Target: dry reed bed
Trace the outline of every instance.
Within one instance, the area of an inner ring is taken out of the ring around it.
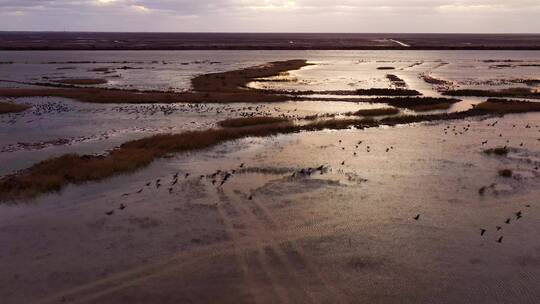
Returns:
[[[77,78],[73,78],[69,79],[64,79],[54,80],[53,82],[61,84],[76,85],[93,85],[106,84],[108,81],[105,79],[97,79]]]
[[[468,89],[454,90],[450,90],[443,92],[443,95],[452,96],[465,96],[480,97],[484,97],[505,98],[503,97],[512,98],[527,98],[536,99],[540,98],[540,92],[536,90],[529,88],[509,88],[496,91],[486,90]]]
[[[298,60],[293,60],[270,62],[263,65],[225,72],[200,75],[192,79],[192,85],[194,90],[200,92],[213,92],[217,91],[224,92],[237,92],[240,90],[247,89],[246,85],[250,82],[256,79],[277,76],[285,72],[299,69],[310,64],[305,60],[296,59]]]
[[[259,90],[247,89],[244,85],[256,78],[275,76],[290,70],[298,69],[309,64],[304,60],[287,60],[289,61],[272,62],[264,65],[221,73],[207,74],[195,77],[192,81],[194,91],[188,92],[176,92],[127,90],[110,88],[82,88],[75,85],[99,84],[97,79],[69,79],[58,81],[54,83],[24,83],[42,86],[50,88],[30,89],[26,88],[10,89],[0,89],[0,96],[9,97],[61,97],[73,99],[84,102],[99,103],[227,103],[263,103],[285,101],[291,98],[287,96],[278,94],[272,94]]]
[[[344,114],[347,116],[360,116],[369,117],[378,116],[395,115],[399,113],[400,112],[398,109],[394,108],[377,108],[375,109],[365,109],[359,110],[355,112],[351,112]]]
[[[30,108],[31,108],[31,106],[27,105],[12,103],[8,102],[1,102],[0,100],[0,114],[15,113],[23,112],[24,111]]]
[[[218,122],[218,125],[222,127],[234,128],[250,126],[269,124],[278,123],[289,122],[292,120],[285,118],[280,117],[260,116],[255,117],[237,118],[226,119],[222,121]]]
[[[211,129],[203,131],[190,131],[177,134],[168,134],[158,135],[125,143],[108,154],[99,156],[70,154],[43,161],[27,169],[11,175],[5,176],[0,179],[0,201],[32,198],[44,193],[60,190],[68,184],[79,184],[91,181],[98,181],[117,174],[128,173],[148,165],[155,159],[174,153],[204,149],[229,141],[249,137],[262,137],[306,131],[317,131],[327,129],[344,129],[352,127],[360,128],[375,127],[383,125],[394,126],[394,125],[443,120],[455,120],[484,115],[498,115],[510,113],[522,113],[526,111],[540,111],[540,104],[523,101],[511,101],[509,106],[504,100],[488,100],[475,108],[464,112],[418,115],[405,115],[388,117],[378,120],[369,118],[357,119],[332,119],[312,122],[304,125],[296,125],[290,122],[259,125],[236,128]]]

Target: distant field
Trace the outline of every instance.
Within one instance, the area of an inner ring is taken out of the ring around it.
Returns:
[[[338,50],[401,49],[414,49],[419,50],[444,49],[540,50],[540,35],[536,34],[362,34],[270,33],[118,33],[60,32],[0,32],[0,50],[230,50],[281,50]]]

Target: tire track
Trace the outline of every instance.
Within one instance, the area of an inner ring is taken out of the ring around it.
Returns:
[[[235,219],[239,219],[241,216],[240,212],[231,204],[229,198],[219,191],[218,196],[220,202],[218,205],[218,211],[223,221],[226,230],[231,237],[235,251],[237,262],[240,266],[243,273],[246,284],[255,303],[266,303],[266,299],[271,299],[274,304],[277,296],[279,303],[291,303],[285,292],[276,286],[275,280],[268,271],[267,266],[259,260],[259,254],[258,249],[247,248],[239,243],[243,236],[238,231],[233,222]],[[261,283],[265,282],[269,284],[273,292],[269,292],[264,288],[258,288],[254,285],[259,282]]]
[[[265,271],[271,278],[274,287],[279,295],[288,303],[315,303],[313,298],[302,286],[298,277],[294,274],[290,272],[291,267],[285,263],[281,257],[276,252],[276,244],[270,243],[274,240],[268,238],[266,230],[261,230],[258,221],[251,216],[251,212],[242,207],[239,203],[233,206],[236,213],[242,215],[243,224],[250,227],[251,236],[253,243],[257,245],[258,249],[262,254],[260,255],[261,259],[259,260]],[[219,191],[221,201],[231,202],[230,198],[226,195],[224,191]]]
[[[270,235],[274,241],[280,248],[280,250],[286,257],[289,262],[289,266],[294,269],[298,273],[306,273],[305,279],[315,286],[322,286],[332,298],[334,303],[347,303],[343,295],[343,291],[334,285],[315,267],[311,264],[301,246],[297,245],[295,241],[288,237],[280,238],[273,233]],[[252,206],[251,213],[258,219],[260,224],[265,226],[263,230],[275,231],[278,226],[270,211],[256,199],[249,200],[239,197],[239,199]],[[296,237],[301,239],[301,235]]]

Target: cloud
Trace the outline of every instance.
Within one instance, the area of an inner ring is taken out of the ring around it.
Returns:
[[[0,0],[0,30],[58,30],[62,29],[79,30],[118,31],[122,30],[141,31],[294,31],[327,32],[332,31],[349,32],[537,32],[540,27],[540,18],[535,17],[540,13],[540,1],[535,0],[351,0]]]

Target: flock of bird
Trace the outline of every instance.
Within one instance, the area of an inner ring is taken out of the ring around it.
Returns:
[[[73,107],[63,102],[58,102],[46,101],[48,102],[33,103],[31,108],[29,110],[17,113],[11,113],[0,116],[0,121],[9,124],[13,124],[17,123],[20,119],[29,118],[24,122],[30,123],[36,120],[43,119],[44,116],[49,115],[53,115],[60,114],[73,111],[74,109]]]
[[[468,125],[461,128],[457,128],[456,126],[451,126],[447,125],[443,130],[444,134],[463,135],[467,132],[470,131],[471,125],[467,124]],[[508,225],[519,220],[523,217],[523,212],[520,210],[514,213],[515,219],[509,217],[504,220],[504,224]],[[505,142],[502,148],[505,152],[509,149],[510,139],[503,139]],[[488,232],[488,228],[480,228],[480,236],[485,236]],[[494,122],[487,124],[487,127],[495,127],[499,124],[499,120],[495,120]],[[499,234],[495,241],[502,244],[504,236]],[[484,195],[485,191],[488,187],[481,187],[479,191],[479,195]],[[503,225],[495,226],[495,232],[502,231]],[[523,128],[526,129],[532,129],[533,127],[531,124],[527,123]],[[534,166],[534,170],[539,170],[539,164],[535,162],[532,162]],[[481,146],[486,146],[489,141],[487,140],[481,140]],[[525,142],[520,142],[518,147],[522,148],[525,146]],[[512,129],[518,128],[518,124],[512,124]],[[415,220],[419,220],[420,214],[414,217]],[[503,134],[499,132],[498,137],[502,139]],[[525,207],[530,209],[531,205],[530,204],[526,204]],[[537,125],[535,127],[540,133],[540,127]],[[489,187],[493,188],[496,184],[493,184]],[[540,138],[537,139],[540,141]]]
[[[212,173],[204,175],[205,174],[200,175],[196,178],[201,181],[203,180],[207,180],[214,186],[220,188],[233,177],[235,173],[245,168],[245,163],[241,163],[236,169],[226,171],[219,169]],[[154,181],[155,182],[150,181],[146,183],[143,187],[136,191],[132,193],[125,193],[121,195],[124,197],[129,196],[133,194],[141,194],[147,188],[152,188],[159,189],[165,185],[163,180],[159,178]],[[181,172],[176,172],[172,177],[169,183],[167,189],[168,193],[171,194],[174,192],[174,186],[177,185],[181,177]],[[186,180],[193,175],[187,171],[186,173],[182,173],[183,179]],[[122,210],[126,209],[126,205],[122,203],[118,209],[118,210]],[[104,213],[107,215],[113,215],[115,211],[114,209]],[[248,196],[249,201],[253,199],[253,193]]]
[[[523,213],[520,209],[519,211],[515,212],[513,216],[515,216],[515,220],[512,220],[512,217],[508,217],[504,222],[504,224],[508,225],[519,220],[523,217]],[[488,231],[486,228],[480,228],[480,236],[484,236]],[[502,243],[504,237],[503,236],[499,234],[499,236],[496,240],[497,243]],[[498,231],[497,232],[502,230],[502,226],[496,226],[494,231]],[[530,203],[525,205],[526,209],[531,207]]]

